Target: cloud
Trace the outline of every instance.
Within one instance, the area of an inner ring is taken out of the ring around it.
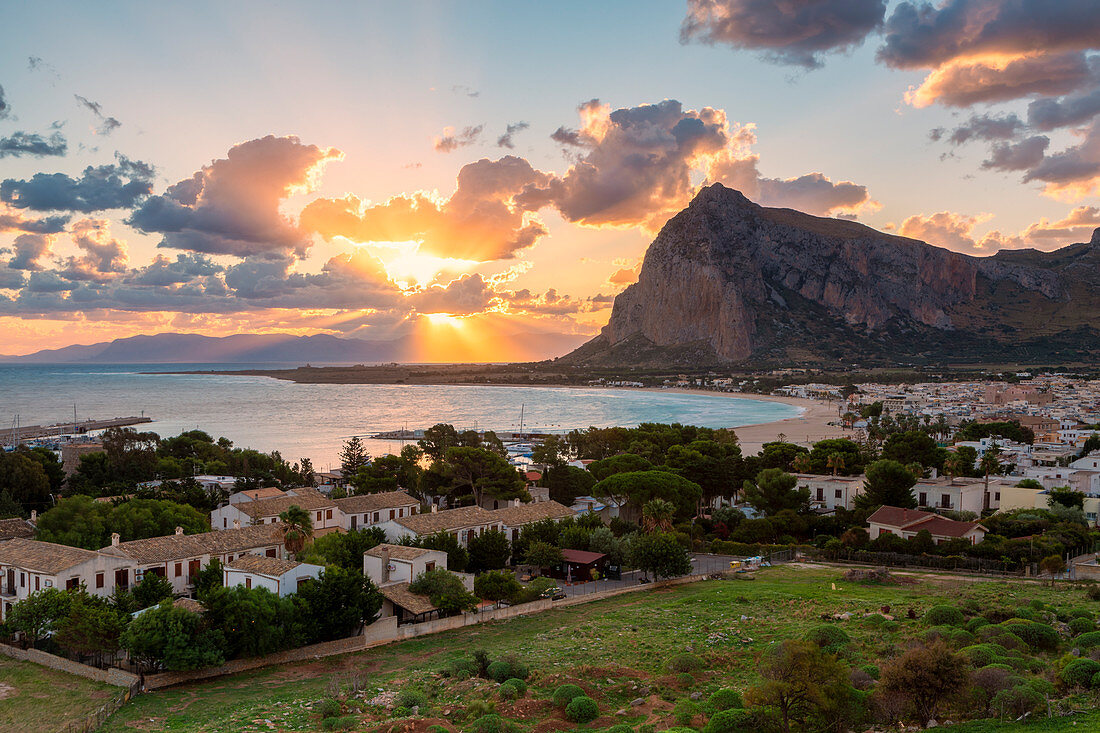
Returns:
[[[420,313],[430,314],[435,313],[446,313],[454,315],[468,315],[485,311],[492,302],[496,295],[488,282],[479,274],[467,274],[444,285],[434,285],[409,297],[408,303]]]
[[[398,196],[378,205],[368,205],[351,195],[341,199],[318,199],[306,206],[301,215],[302,227],[328,238],[340,236],[359,242],[419,241],[421,253],[450,258],[485,261],[515,257],[516,252],[534,245],[547,231],[529,209],[517,203],[517,197],[530,187],[545,185],[550,177],[536,170],[522,157],[506,156],[494,161],[483,159],[463,166],[458,175],[456,191],[447,200],[421,192]]]
[[[0,139],[0,158],[9,157],[20,157],[26,155],[35,157],[64,156],[67,152],[67,141],[60,132],[55,132],[46,138],[39,134],[19,131],[7,137]]]
[[[1060,0],[1053,2],[1038,0],[947,0],[936,6],[923,2],[902,2],[896,6],[884,26],[885,39],[876,56],[879,60],[894,68],[910,69],[935,67],[955,59],[997,54],[1055,53],[1095,48],[1100,37],[1100,5],[1092,0]]]
[[[16,237],[13,244],[14,256],[8,261],[8,267],[12,269],[37,271],[44,269],[39,261],[50,253],[54,236],[46,234],[34,234],[26,233]]]
[[[445,127],[442,135],[433,138],[433,147],[436,152],[448,153],[463,147],[476,143],[483,130],[483,124],[472,127],[466,127],[457,132],[454,127]]]
[[[1024,176],[1023,181],[1038,181],[1046,183],[1045,193],[1054,197],[1069,200],[1077,200],[1083,197],[1100,193],[1100,119],[1093,122],[1083,133],[1083,139],[1081,143],[1054,154],[1046,155],[1029,169]]]
[[[929,215],[913,215],[904,220],[897,230],[898,235],[921,240],[937,246],[968,254],[987,255],[1005,247],[1018,247],[1023,245],[1018,238],[1007,237],[996,231],[979,238],[973,230],[990,219],[992,215],[969,216],[948,211],[942,211]]]
[[[71,256],[66,259],[60,275],[68,280],[106,282],[115,279],[128,271],[128,256],[126,244],[110,235],[110,222],[104,219],[85,219],[75,223],[70,231],[74,243],[83,253],[79,256]]]
[[[765,59],[777,63],[796,65],[809,69],[822,67],[821,55],[849,50],[861,44],[865,37],[882,24],[886,9],[886,0],[689,0],[687,15],[681,29],[681,43],[700,42],[708,44],[724,44],[740,50],[761,51]]]
[[[15,207],[40,211],[62,210],[88,213],[110,209],[129,208],[152,191],[153,168],[140,161],[132,161],[116,152],[116,163],[96,167],[88,166],[78,180],[61,173],[50,174],[38,173],[28,180],[6,179],[0,183],[0,200]]]
[[[10,115],[11,108],[5,97],[5,93],[2,85],[0,85],[0,120],[7,119]]]
[[[518,133],[529,128],[529,123],[523,121],[506,125],[506,132],[497,138],[497,147],[514,149],[513,136]]]
[[[211,276],[223,272],[225,268],[201,254],[183,253],[177,255],[174,261],[163,255],[158,254],[150,264],[132,272],[127,281],[130,284],[156,286],[169,286],[189,282],[200,277]]]
[[[1093,231],[1100,226],[1100,208],[1093,206],[1081,206],[1073,209],[1064,219],[1052,222],[1044,218],[1030,225],[1024,232],[1022,236],[1027,240],[1047,245],[1062,245],[1089,241]]]
[[[999,143],[992,146],[990,157],[982,163],[982,168],[1008,171],[1025,170],[1035,168],[1043,161],[1046,149],[1049,145],[1049,138],[1040,135],[1030,137],[1014,143]]]
[[[981,103],[995,103],[1037,94],[1046,95],[1058,95],[1073,91],[1090,78],[1090,72],[1084,52],[1068,52],[1061,54],[1042,54],[1027,56],[951,60],[934,69],[918,87],[912,88],[905,94],[905,101],[916,107],[925,107],[938,102],[946,106],[967,107]]]
[[[478,98],[480,94],[479,90],[475,90],[468,86],[464,85],[454,85],[450,88],[452,92],[459,95],[463,95],[472,98]]]
[[[63,231],[70,217],[66,215],[52,216],[40,218],[27,218],[22,211],[0,203],[0,232],[7,232],[11,231],[44,234],[57,233]]]
[[[613,263],[619,267],[608,278],[606,282],[613,288],[622,288],[637,281],[642,265],[642,260],[640,259],[635,262],[628,260],[617,260]]]
[[[91,112],[96,118],[99,124],[95,130],[96,134],[105,136],[110,134],[115,130],[121,127],[121,123],[114,117],[104,115],[100,104],[89,100],[79,95],[74,95],[78,104]]]
[[[973,140],[1005,140],[1013,138],[1026,128],[1026,124],[1014,114],[998,116],[985,114],[971,116],[967,122],[955,128],[951,133],[949,137],[950,142],[957,145]],[[935,141],[941,140],[946,131],[942,128],[938,128],[929,135]]]
[[[342,159],[342,153],[335,149],[302,144],[297,137],[268,136],[232,146],[226,158],[216,160],[193,175],[168,188],[164,194],[147,198],[127,222],[146,233],[160,233],[164,235],[158,246],[211,254],[282,257],[292,253],[304,255],[310,245],[308,236],[280,212],[280,204],[291,194],[312,189],[321,170],[328,161]]]

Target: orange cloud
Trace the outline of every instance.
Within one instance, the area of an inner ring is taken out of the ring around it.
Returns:
[[[946,106],[967,107],[980,103],[991,103],[1016,99],[1033,94],[1058,95],[1072,91],[1088,81],[1090,74],[1085,55],[1079,52],[1056,54],[1033,52],[1022,55],[995,54],[987,56],[952,59],[933,69],[919,86],[910,88],[905,95],[905,102],[916,107],[926,107],[938,102]]]

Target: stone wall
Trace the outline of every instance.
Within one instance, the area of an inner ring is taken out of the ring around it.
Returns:
[[[57,670],[90,679],[99,682],[127,688],[134,686],[138,681],[137,676],[116,668],[111,668],[106,670],[86,665],[36,649],[22,649],[4,644],[0,644],[0,654],[17,659],[31,662]]]

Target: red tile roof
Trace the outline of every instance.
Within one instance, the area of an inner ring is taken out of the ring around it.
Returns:
[[[568,549],[563,549],[562,553],[564,560],[568,563],[580,564],[585,565],[596,562],[607,556],[602,553],[584,551]]]
[[[978,522],[969,522],[953,520],[934,513],[889,506],[882,506],[868,518],[867,522],[896,528],[900,530],[915,531],[928,530],[933,536],[950,537],[964,537],[977,527],[985,531],[989,531]]]

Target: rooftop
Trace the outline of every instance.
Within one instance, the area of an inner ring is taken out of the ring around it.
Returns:
[[[257,555],[249,553],[243,555],[224,566],[229,569],[271,576],[279,577],[303,564],[299,562]]]
[[[293,506],[298,506],[303,509],[310,510],[336,507],[335,502],[314,489],[303,488],[295,490],[296,494],[292,496],[287,494],[281,496],[240,503],[235,505],[241,512],[253,518],[276,516]]]
[[[16,538],[24,538],[29,539],[34,537],[35,529],[27,520],[20,518],[11,518],[9,519],[0,519],[0,541],[10,540]]]
[[[164,562],[202,556],[237,552],[255,548],[283,544],[282,524],[263,524],[190,535],[172,535],[122,542],[117,546],[104,547],[101,551],[109,554],[128,557],[140,563]]]
[[[549,519],[562,519],[575,516],[575,511],[555,501],[525,503],[492,511],[492,516],[500,521],[506,526],[515,527],[529,523]]]
[[[364,554],[373,557],[381,558],[388,553],[389,558],[400,560],[413,560],[426,554],[435,551],[430,549],[391,544],[383,543],[365,551]]]
[[[498,521],[496,512],[489,511],[479,506],[469,506],[429,513],[419,514],[395,519],[394,521],[419,535],[436,533],[442,531],[449,531],[490,524]]]
[[[414,614],[422,614],[437,610],[428,597],[409,592],[409,582],[403,582],[378,588],[380,593],[394,604]]]
[[[67,569],[96,558],[100,554],[94,551],[19,537],[0,543],[0,564],[13,566],[32,571],[55,575]]]
[[[336,505],[345,513],[365,513],[385,509],[419,505],[419,501],[414,499],[404,491],[391,491],[373,494],[357,495],[334,500]]]
[[[979,522],[965,522],[950,519],[934,513],[889,506],[882,506],[867,519],[868,523],[874,523],[911,531],[927,530],[935,536],[954,537],[962,537],[977,527],[986,530]]]

